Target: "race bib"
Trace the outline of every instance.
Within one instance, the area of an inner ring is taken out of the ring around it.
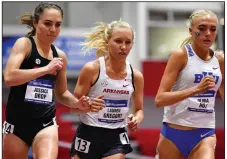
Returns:
[[[116,123],[123,122],[125,119],[129,109],[128,108],[128,100],[110,100],[104,99],[106,107],[99,111],[98,116],[98,120],[99,122],[110,123]]]
[[[204,94],[199,94],[192,97],[190,97],[190,106],[188,108],[189,112],[190,111],[205,113],[213,113],[214,111],[214,104],[215,100],[214,102],[215,91],[211,90],[208,91],[203,93]]]
[[[74,146],[75,150],[85,153],[88,153],[89,151],[89,149],[91,142],[90,142],[86,140],[84,140],[78,137],[76,137],[75,142],[75,148]]]
[[[6,134],[10,134],[14,132],[14,125],[11,124],[5,121],[3,125],[3,133]]]
[[[123,145],[128,144],[130,144],[130,141],[126,132],[119,134],[120,140]]]
[[[54,81],[39,79],[38,79],[30,81],[27,85],[27,87],[25,95],[25,101],[28,102],[39,104],[50,104],[52,103],[53,89],[54,85]]]

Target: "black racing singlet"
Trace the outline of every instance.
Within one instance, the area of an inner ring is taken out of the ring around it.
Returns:
[[[36,79],[30,81],[24,84],[16,86],[12,86],[10,89],[10,93],[8,99],[6,110],[6,120],[9,122],[15,122],[24,121],[29,122],[28,120],[44,118],[49,118],[54,117],[56,112],[54,94],[54,86],[56,78],[57,72],[52,73],[54,74],[47,74],[43,76]],[[32,49],[30,55],[21,63],[20,69],[32,69],[36,68],[43,67],[49,64],[50,60],[43,58],[38,52],[34,39],[31,37],[29,37],[32,45]],[[53,53],[53,57],[58,57],[58,55],[54,45],[50,45]]]

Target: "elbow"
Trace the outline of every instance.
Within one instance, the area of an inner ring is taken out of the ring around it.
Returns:
[[[159,108],[163,106],[163,104],[162,100],[160,96],[156,96],[155,100],[155,104],[157,108]]]
[[[61,96],[62,98],[61,94],[59,94],[56,90],[55,92],[55,98],[58,102],[62,103],[62,99]]]
[[[4,81],[5,85],[10,87],[15,85],[13,79],[8,76],[4,76]]]
[[[16,80],[17,82],[17,80],[14,76],[13,72],[11,71],[5,71],[4,73],[4,77],[3,75],[5,85],[9,87],[14,86],[18,85],[17,84]]]
[[[69,99],[68,98],[67,94],[64,94],[68,91],[67,90],[63,91],[58,91],[60,90],[55,89],[55,97],[60,103],[64,104],[65,100]]]

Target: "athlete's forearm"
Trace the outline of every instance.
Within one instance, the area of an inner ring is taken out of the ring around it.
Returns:
[[[135,112],[134,116],[135,116],[139,124],[140,123],[142,122],[144,118],[144,114],[143,110],[137,110],[139,111]]]
[[[90,110],[86,111],[82,110],[78,108],[71,108],[70,111],[72,113],[80,113],[81,114],[90,112],[88,111]]]
[[[45,67],[40,67],[42,68],[32,69],[17,69],[10,71],[8,71],[8,72],[4,74],[4,80],[6,85],[9,86],[14,86],[21,85],[32,80],[42,76],[48,73],[48,69]]]
[[[71,108],[78,108],[79,106],[79,102],[78,102],[79,100],[67,90],[63,93],[61,94],[57,94],[56,92],[56,96],[60,103],[61,103]]]
[[[192,87],[192,88],[185,89],[185,90],[170,92],[165,92],[158,95],[157,95],[155,100],[157,108],[158,107],[168,106],[174,104],[175,104],[191,96],[196,94],[197,92],[195,88],[196,87]]]

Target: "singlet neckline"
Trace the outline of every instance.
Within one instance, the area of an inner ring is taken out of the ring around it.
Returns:
[[[33,45],[32,46],[32,50],[34,46],[34,52],[35,50],[39,57],[40,57],[45,60],[50,61],[53,59],[48,59],[42,56],[39,52],[37,48],[37,46],[33,36],[30,37],[30,38]],[[53,58],[56,57],[58,57],[57,52],[53,44],[52,43],[50,48],[52,51]]]
[[[106,66],[105,58],[104,57],[100,57],[100,67],[101,65],[102,61],[105,67],[103,68],[102,68],[104,75],[110,79],[110,80],[117,81],[125,81],[127,79],[128,75],[128,68],[127,70],[128,64],[126,60],[126,64],[125,62],[126,66],[125,68],[126,70],[126,76],[122,79],[112,79],[112,78],[108,76]]]
[[[208,60],[204,60],[199,57],[196,53],[190,43],[189,46],[195,55],[199,60],[203,62],[208,63],[213,60],[215,55],[215,51],[211,50],[213,51],[213,56]]]

